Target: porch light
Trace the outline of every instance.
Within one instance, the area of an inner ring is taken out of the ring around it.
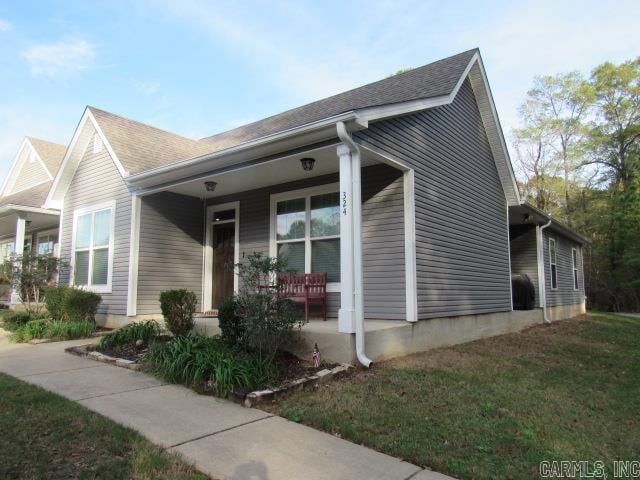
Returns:
[[[302,166],[305,171],[309,171],[313,170],[315,159],[309,157],[305,157],[300,160]]]
[[[205,182],[204,183],[205,187],[208,192],[213,192],[215,189],[217,185],[217,183],[213,181],[207,181]]]

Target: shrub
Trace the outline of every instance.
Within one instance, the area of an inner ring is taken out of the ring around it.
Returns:
[[[267,257],[260,253],[253,253],[243,262],[239,264],[239,273],[242,287],[235,299],[235,314],[240,318],[244,329],[244,347],[249,351],[257,355],[260,360],[271,365],[279,349],[291,341],[296,330],[300,329],[303,323],[303,318],[292,301],[279,295],[275,289],[266,289],[260,288],[283,269],[283,265],[278,259]]]
[[[95,331],[96,327],[94,323],[85,321],[83,322],[71,322],[53,321],[46,318],[31,320],[14,331],[9,339],[14,342],[27,342],[33,339],[41,339],[45,338],[55,340],[69,340],[90,337]]]
[[[159,324],[153,320],[143,322],[133,322],[121,328],[102,337],[99,345],[101,349],[112,350],[122,349],[124,347],[135,347],[140,340],[144,345],[148,345],[150,342],[161,334],[161,329]]]
[[[5,314],[2,321],[3,325],[7,330],[14,331],[19,328],[23,326],[32,319],[33,321],[32,315],[25,311],[12,311]]]
[[[246,329],[241,319],[235,313],[236,306],[234,298],[228,298],[218,307],[218,313],[219,327],[221,331],[221,338],[229,347],[236,347],[244,345],[246,334]]]
[[[58,286],[49,289],[46,293],[45,298],[46,307],[52,319],[60,321],[75,322],[91,322],[95,323],[95,316],[98,306],[103,298],[98,294],[82,289],[64,286]]]
[[[152,343],[144,358],[144,362],[154,374],[170,382],[183,384],[200,391],[205,390],[210,390],[217,395],[226,396],[237,388],[250,388],[256,386],[264,379],[268,372],[268,367],[240,352],[230,348],[218,337],[209,337],[198,335],[186,337],[178,337],[166,343]]]
[[[193,315],[196,309],[197,301],[196,294],[185,289],[165,290],[160,295],[161,310],[165,320],[168,329],[176,336],[185,336],[189,334],[194,327]]]

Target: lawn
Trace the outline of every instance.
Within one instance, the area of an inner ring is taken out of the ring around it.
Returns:
[[[338,382],[320,385],[314,391],[298,393],[270,407],[275,413],[420,465],[464,479],[529,479],[538,477],[539,461],[576,460],[603,461],[610,470],[613,460],[638,460],[640,452],[640,320],[607,314],[591,314],[587,317],[532,328],[518,334],[512,334],[380,363],[370,371],[360,371]]]
[[[134,479],[138,480],[165,479],[208,479],[176,456],[169,454],[147,441],[131,429],[126,428],[59,396],[0,373],[0,479]]]

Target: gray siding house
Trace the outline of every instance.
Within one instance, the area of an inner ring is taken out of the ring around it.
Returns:
[[[27,248],[40,253],[58,253],[58,243],[59,210],[43,207],[66,150],[66,146],[27,136],[23,141],[12,165],[5,179],[0,192],[0,262],[6,261],[14,254],[20,255]],[[11,288],[7,285],[0,285],[0,303],[14,305],[19,302],[19,298],[11,293]]]
[[[60,209],[61,255],[73,265],[60,281],[100,292],[103,298],[98,317],[105,325],[117,326],[136,319],[160,317],[159,294],[165,289],[183,287],[196,292],[203,317],[198,321],[206,331],[216,331],[215,308],[238,288],[237,272],[230,266],[254,251],[282,258],[291,271],[328,273],[328,322],[313,321],[303,328],[302,354],[318,341],[326,358],[363,362],[516,330],[542,321],[550,315],[560,319],[585,309],[580,250],[583,239],[562,226],[544,227],[548,219],[540,212],[520,218],[529,207],[521,202],[479,51],[475,49],[211,137],[193,140],[91,107],[86,108],[47,199],[47,207]],[[541,234],[555,238],[556,284],[533,312],[513,312],[510,274],[527,271],[535,283],[544,268]],[[566,271],[574,246],[579,253],[579,289],[567,291]]]

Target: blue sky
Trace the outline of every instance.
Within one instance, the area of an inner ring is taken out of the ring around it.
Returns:
[[[640,2],[565,1],[543,2],[485,2],[397,1],[309,1],[217,2],[200,0],[84,1],[32,1],[0,2],[0,177],[4,177],[25,134],[67,144],[87,104],[198,139],[386,76],[402,67],[417,66],[475,47],[480,46],[505,133],[517,125],[517,108],[536,74],[549,74],[577,69],[586,72],[603,60],[622,61],[640,54],[637,21],[640,16]]]

